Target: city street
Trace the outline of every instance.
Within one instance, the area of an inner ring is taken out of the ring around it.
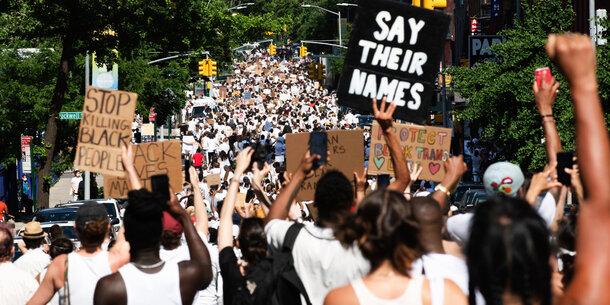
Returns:
[[[600,0],[284,0],[46,1],[0,1],[0,305],[82,304],[87,305],[179,304],[210,305],[374,305],[378,304],[465,305],[573,305],[610,304],[610,136],[610,61],[608,1]],[[95,176],[87,203],[84,197],[86,172]]]

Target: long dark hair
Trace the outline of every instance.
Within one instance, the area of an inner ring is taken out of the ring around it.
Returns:
[[[364,199],[359,206],[353,221],[342,229],[336,238],[345,244],[352,244],[356,240],[363,255],[369,261],[373,270],[377,269],[384,260],[389,260],[394,269],[406,276],[411,268],[411,262],[415,260],[420,251],[417,235],[419,227],[414,218],[412,204],[406,200],[403,194],[399,192],[382,188],[372,193]]]
[[[530,205],[524,201],[503,196],[492,198],[478,207],[472,220],[471,235],[466,247],[467,262],[470,276],[469,289],[470,304],[476,304],[475,297],[475,289],[479,289],[485,299],[487,305],[503,305],[502,296],[506,289],[519,297],[525,305],[529,305],[538,302],[542,305],[549,305],[551,301],[551,290],[550,286],[551,270],[549,263],[550,252],[549,232],[544,221]]]
[[[249,267],[253,266],[264,259],[267,255],[268,246],[264,230],[264,223],[262,219],[254,217],[250,218],[245,218],[242,220],[238,237],[239,245],[245,261],[248,262]]]

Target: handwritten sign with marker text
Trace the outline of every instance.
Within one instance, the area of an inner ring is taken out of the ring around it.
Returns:
[[[165,141],[141,144],[133,146],[134,158],[134,166],[143,186],[151,191],[151,184],[150,180],[153,175],[166,174],[169,178],[169,184],[175,190],[181,190],[183,181],[182,176],[181,143],[178,139],[170,141]],[[129,190],[127,177],[120,177],[104,175],[104,198],[122,198],[126,197]]]
[[[382,0],[360,0],[358,14],[350,38],[350,42],[338,88],[339,105],[350,107],[366,113],[371,113],[371,100],[375,98],[381,100],[385,95],[388,101],[397,104],[395,118],[423,124],[431,101],[434,97],[434,84],[450,19],[450,16],[442,12],[416,7],[396,1]]]
[[[327,148],[330,153],[330,162],[322,169],[317,169],[304,180],[298,193],[296,199],[300,201],[307,200],[313,200],[316,186],[320,178],[329,170],[337,170],[341,172],[354,184],[354,172],[362,173],[364,169],[364,139],[362,130],[332,130],[327,132]],[[286,167],[288,172],[294,173],[300,164],[302,158],[309,147],[309,141],[310,133],[295,133],[286,135]]]
[[[398,136],[402,151],[404,152],[407,163],[419,163],[423,168],[422,173],[418,179],[432,181],[441,181],[445,173],[443,164],[449,157],[451,142],[452,130],[448,128],[435,127],[394,123],[395,132]],[[389,149],[383,137],[383,133],[379,127],[378,123],[375,121],[372,126],[370,151],[369,153],[368,174],[372,175],[385,174],[394,174],[394,170]]]
[[[83,170],[115,176],[124,176],[124,170],[121,159],[121,147],[129,145],[131,141],[131,128],[137,101],[137,94],[129,92],[98,88],[89,86],[86,92],[80,125],[77,149],[74,163],[74,167]]]

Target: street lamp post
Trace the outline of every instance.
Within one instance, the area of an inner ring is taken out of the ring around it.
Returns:
[[[341,21],[341,16],[340,12],[336,12],[320,7],[315,5],[303,4],[302,7],[310,7],[317,8],[336,15],[338,16],[338,31],[339,41],[339,45],[342,46],[342,40]]]
[[[239,10],[247,8],[247,7],[255,4],[256,3],[248,2],[250,3],[245,3],[239,4],[236,6],[227,9],[230,11],[231,10]]]

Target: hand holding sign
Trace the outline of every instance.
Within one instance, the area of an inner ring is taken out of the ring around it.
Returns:
[[[295,175],[298,174],[304,175],[302,176],[305,177],[313,170],[314,170],[314,160],[320,159],[320,156],[316,154],[312,155],[311,155],[309,150],[308,149],[303,157]],[[321,166],[318,168],[322,168],[325,166]]]

